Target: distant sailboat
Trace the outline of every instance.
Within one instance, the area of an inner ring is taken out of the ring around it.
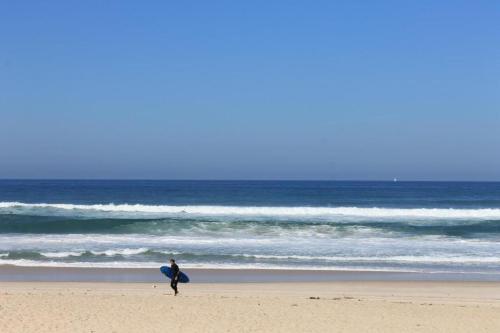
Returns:
[[[394,177],[393,182],[397,182],[398,180],[399,179],[395,178]]]

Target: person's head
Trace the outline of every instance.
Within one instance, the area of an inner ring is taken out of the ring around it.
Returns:
[[[171,258],[170,260],[170,264],[175,264],[175,259]]]

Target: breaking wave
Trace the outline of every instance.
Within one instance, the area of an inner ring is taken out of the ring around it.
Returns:
[[[24,213],[30,214],[35,210],[45,209],[42,213],[50,214],[53,210],[83,212],[136,213],[171,216],[176,215],[221,216],[229,215],[236,216],[242,216],[295,217],[339,217],[378,218],[406,218],[429,219],[500,219],[500,209],[494,208],[467,209],[447,208],[384,208],[374,207],[370,208],[356,207],[277,207],[255,206],[182,206],[159,205],[123,204],[94,204],[90,205],[46,203],[0,202],[0,211],[19,214]]]

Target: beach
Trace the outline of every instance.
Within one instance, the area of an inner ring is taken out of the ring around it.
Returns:
[[[3,1],[0,5],[0,26],[4,32],[0,50],[0,333],[409,333],[500,333],[500,121],[499,6],[496,1],[292,1],[120,1]]]
[[[500,331],[500,282],[376,281],[292,282],[244,283],[193,283],[180,285],[180,295],[174,298],[166,280],[164,283],[70,282],[0,282],[0,331],[4,333],[23,332],[162,332],[168,330],[183,332],[496,332]]]
[[[53,181],[0,180],[0,332],[190,332],[496,332],[500,332],[500,183],[420,182],[321,182],[173,181],[93,181],[75,180]],[[192,282],[180,285],[180,294],[174,298],[167,278],[158,270],[173,257]]]

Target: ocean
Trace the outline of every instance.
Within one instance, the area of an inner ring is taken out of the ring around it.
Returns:
[[[181,181],[141,180],[0,180],[0,265],[82,267],[133,267],[150,268],[162,266],[173,256],[184,268],[251,268],[385,271],[403,272],[500,274],[500,182],[402,182],[330,181]]]

